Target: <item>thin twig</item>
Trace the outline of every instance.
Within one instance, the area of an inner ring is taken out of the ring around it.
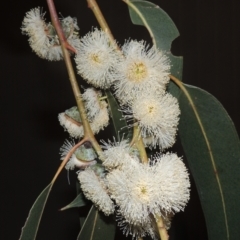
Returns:
[[[99,24],[102,29],[108,36],[112,45],[116,47],[117,50],[121,50],[120,49],[116,43],[116,42],[106,21],[96,1],[94,0],[87,0],[88,6],[93,12]]]
[[[51,182],[53,184],[60,173],[70,158],[77,148],[83,144],[83,143],[87,141],[86,140],[85,138],[83,139],[72,148],[71,149],[67,154],[65,158],[63,160],[56,173]]]
[[[140,130],[140,127],[137,125],[136,124],[133,128],[133,136],[132,140],[130,144],[130,146],[136,146],[137,150],[138,149],[140,157],[142,163],[148,163],[148,159],[147,155],[143,141]]]
[[[53,0],[47,0],[47,2],[50,14],[51,14],[51,18],[52,22],[53,23],[58,36],[61,44],[63,46],[69,50],[75,53],[76,53],[75,47],[74,49],[69,43],[68,43],[66,38],[63,32],[58,16],[56,12],[55,6],[53,2]]]
[[[76,78],[68,50],[68,44],[65,37],[58,18],[53,0],[47,0],[47,5],[48,3],[49,10],[51,17],[52,22],[55,28],[59,38],[61,44],[63,55],[63,56],[66,66],[68,72],[69,78],[73,91],[75,97],[82,122],[84,131],[84,138],[91,143],[93,147],[97,153],[101,152],[102,150],[100,146],[96,140],[92,131],[89,123],[87,117],[84,104],[82,98],[82,97]]]

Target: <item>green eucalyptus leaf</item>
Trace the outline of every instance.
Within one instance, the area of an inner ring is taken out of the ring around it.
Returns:
[[[170,50],[172,42],[175,39],[179,36],[178,30],[174,23],[165,11],[164,11],[158,6],[152,3],[147,1],[137,0],[123,0],[129,7],[130,16],[133,23],[137,25],[141,25],[146,27],[152,39],[153,43],[159,50],[163,51],[167,54],[171,61],[171,74],[181,79],[182,73],[183,60],[182,57],[173,56]]]
[[[117,101],[109,90],[105,90],[105,94],[106,94],[109,106],[111,118],[112,118],[113,125],[114,129],[112,130],[116,133],[114,134],[116,138],[119,142],[122,138],[125,139],[130,139],[131,141],[132,133],[129,129],[121,111],[120,112],[120,107]]]
[[[197,187],[207,226],[209,240],[231,240],[240,239],[240,230],[239,226],[240,220],[240,162],[240,142],[235,128],[229,116],[221,104],[212,95],[201,89],[188,85],[182,84],[179,80],[178,84],[182,90],[179,100],[181,115],[179,127],[179,134],[183,148]]]
[[[77,240],[114,240],[116,227],[115,225],[115,221],[113,217],[113,215],[108,216],[108,217],[103,214],[103,213],[98,211],[95,206],[92,206],[79,234],[77,238]]]
[[[89,211],[92,206],[92,202],[88,200],[85,197],[85,204],[86,202],[85,206],[82,206],[79,210],[79,215],[80,227],[81,229],[85,221]],[[77,179],[76,184],[76,189],[77,195],[83,195],[82,189],[81,189],[79,181]]]
[[[79,207],[86,206],[87,202],[86,198],[85,198],[83,193],[81,193],[83,192],[79,193],[75,199],[70,203],[66,206],[60,209],[62,211],[70,208]]]
[[[51,183],[43,190],[34,203],[31,209],[30,210],[29,214],[21,233],[20,240],[34,240],[36,237],[38,229],[42,215],[45,205],[52,187],[53,183]]]

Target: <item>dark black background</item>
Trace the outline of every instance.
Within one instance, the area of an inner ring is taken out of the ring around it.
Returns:
[[[57,119],[58,113],[63,111],[75,104],[63,62],[51,62],[38,58],[31,50],[27,41],[27,37],[22,35],[20,29],[22,20],[26,12],[35,7],[40,6],[47,11],[46,1],[37,0],[11,1],[1,3],[1,78],[0,82],[1,116],[1,149],[0,153],[1,167],[1,239],[15,240],[19,238],[21,229],[28,214],[29,209],[38,195],[50,181],[59,165],[59,149],[67,135],[60,126]],[[224,106],[233,120],[239,133],[240,132],[239,95],[239,74],[240,62],[239,58],[240,50],[239,46],[240,40],[239,26],[240,22],[240,7],[239,0],[210,0],[206,1],[198,0],[154,0],[153,2],[159,5],[168,13],[175,23],[181,35],[173,44],[172,48],[173,54],[184,56],[183,82],[203,88],[213,94]],[[63,212],[57,210],[69,202],[75,197],[75,173],[71,172],[72,185],[68,186],[66,170],[60,176],[53,189],[44,214],[37,239],[42,240],[59,239],[57,240],[76,239],[78,232],[78,212],[73,209]],[[121,0],[100,0],[98,1],[114,35],[120,44],[130,37],[139,40],[144,39],[150,42],[150,38],[143,27],[131,25],[127,7]],[[177,214],[173,222],[173,226],[170,232],[170,239],[207,240],[205,225],[197,195],[193,187],[191,199],[184,213]],[[60,0],[55,2],[57,9],[64,16],[77,17],[81,35],[86,34],[94,26],[98,25],[85,0]]]

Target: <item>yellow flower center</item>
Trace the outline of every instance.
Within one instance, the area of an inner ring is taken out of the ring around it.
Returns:
[[[154,111],[154,107],[153,106],[149,106],[148,108],[148,112],[151,113]]]
[[[146,185],[144,183],[140,183],[137,187],[136,185],[136,190],[135,188],[137,196],[144,202],[148,202],[149,200],[149,192]]]
[[[94,53],[90,55],[90,59],[94,62],[93,63],[97,64],[101,64],[102,62],[102,61],[99,56],[98,54]]]
[[[141,62],[137,63],[136,62],[134,63],[133,64],[129,66],[128,71],[128,77],[131,81],[136,82],[140,82],[144,80],[146,78],[147,74],[147,68],[144,63]]]

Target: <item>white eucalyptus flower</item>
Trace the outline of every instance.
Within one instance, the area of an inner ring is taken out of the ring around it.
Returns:
[[[170,147],[174,144],[176,135],[179,118],[180,111],[177,99],[171,95],[167,93],[163,95],[161,94],[152,94],[149,92],[143,92],[130,102],[128,107],[123,108],[123,112],[127,115],[125,117],[129,120],[136,119],[139,126],[141,130],[142,137],[147,139],[146,144],[150,144],[150,146],[156,147],[157,144],[161,149],[165,149]]]
[[[139,225],[141,226],[147,222],[149,218],[149,213],[151,212],[151,208],[155,206],[154,180],[152,174],[148,165],[138,163],[138,165],[134,164],[134,170],[131,166],[131,162],[129,162],[129,168],[125,167],[123,170],[117,169],[110,172],[107,176],[109,190],[111,198],[115,200],[116,203],[119,207],[119,211],[128,223],[132,225]]]
[[[102,100],[102,102],[100,99],[102,95],[101,91],[97,91],[93,88],[89,88],[85,90],[85,91],[82,95],[83,99],[85,103],[85,107],[87,111],[88,118],[90,121],[94,119],[96,115],[100,112],[101,109],[106,108],[107,104],[106,102]]]
[[[126,104],[130,100],[134,98],[140,92],[147,90],[150,92],[161,92],[165,91],[167,83],[169,82],[170,66],[170,62],[167,56],[165,55],[154,46],[149,49],[144,41],[139,42],[131,40],[125,43],[122,48],[125,58],[121,60],[117,67],[117,71],[115,77],[117,80],[114,85],[116,90],[116,95],[122,104]]]
[[[44,17],[45,13],[41,13],[40,7],[33,9],[26,13],[26,15],[23,21],[21,29],[23,33],[29,36],[29,43],[32,49],[39,57],[52,61],[57,61],[62,59],[62,52],[59,40],[55,30],[51,23],[46,23]],[[62,26],[63,30],[68,42],[75,48],[79,45],[80,41],[78,35],[77,30],[79,30],[76,19],[74,18],[68,17],[59,20]]]
[[[77,49],[79,47],[80,43],[79,32],[78,34],[79,29],[76,18],[73,18],[69,16],[68,17],[60,19],[60,23],[62,27],[64,34],[69,44],[75,49]],[[58,37],[56,38],[58,39]],[[60,40],[56,40],[58,41]]]
[[[107,107],[107,105],[106,103],[102,103],[102,107],[103,107],[99,112],[99,113],[95,115],[95,117],[90,124],[92,130],[94,134],[97,134],[99,131],[104,129],[109,123],[109,115]]]
[[[106,101],[102,100],[100,102],[99,96],[101,96],[101,94],[96,91],[95,90],[90,88],[91,89],[87,89],[83,95],[83,99],[85,102],[87,113],[88,120],[90,124],[92,130],[94,134],[96,134],[101,130],[108,125],[109,121],[109,115]],[[61,126],[63,126],[65,130],[69,133],[71,137],[78,138],[79,138],[83,137],[84,133],[83,128],[82,121],[77,107],[72,107],[64,112],[59,114],[58,118]]]
[[[124,165],[128,166],[129,162],[133,162],[136,161],[136,155],[135,157],[129,146],[128,140],[124,140],[117,142],[114,137],[114,141],[112,142],[108,141],[108,143],[102,140],[103,145],[102,148],[104,150],[102,154],[101,153],[101,157],[103,161],[103,165],[108,169],[112,169],[117,167],[121,167]]]
[[[47,55],[48,49],[50,47],[51,37],[48,33],[49,24],[45,23],[44,17],[45,13],[41,13],[41,11],[39,7],[33,9],[26,13],[26,15],[23,21],[21,29],[23,33],[29,36],[29,41],[30,45],[34,52],[35,52],[41,57],[43,57]]]
[[[190,185],[187,170],[181,159],[175,154],[168,153],[162,156],[159,155],[154,158],[153,164],[134,163],[134,167],[131,167],[131,162],[129,162],[128,167],[112,170],[107,176],[108,185],[110,196],[116,203],[119,208],[119,214],[123,217],[125,222],[131,227],[138,226],[142,226],[149,223],[149,218],[152,214],[155,218],[161,215],[164,219],[167,214],[177,212],[184,209],[189,199],[189,189]]]
[[[107,187],[103,179],[102,179],[96,175],[92,169],[88,168],[86,170],[82,171],[79,172],[78,177],[79,180],[81,185],[81,188],[86,198],[92,201],[105,215],[109,215],[113,213],[114,213],[114,205],[108,194],[107,189]]]
[[[78,52],[75,59],[77,66],[78,72],[86,81],[90,83],[96,87],[103,88],[109,88],[112,83],[113,83],[114,79],[112,74],[115,70],[115,67],[118,62],[119,57],[119,53],[117,53],[115,48],[110,42],[108,37],[104,31],[95,28],[92,32],[90,32],[82,38],[79,47],[77,48]]]
[[[137,224],[138,225],[131,224],[128,222],[126,220],[119,212],[117,212],[116,221],[118,222],[118,226],[119,226],[123,233],[127,238],[130,234],[132,237],[132,239],[138,239],[139,237],[143,238],[144,237],[150,236],[152,238],[150,239],[156,240],[158,239],[156,230],[155,229],[154,223],[150,217],[148,218],[146,222]]]
[[[59,113],[58,117],[61,127],[62,125],[67,132],[68,132],[71,137],[76,138],[81,138],[84,134],[83,128],[79,113],[77,107],[73,107],[60,114]]]
[[[183,162],[182,159],[175,154],[171,153],[168,153],[161,156],[155,157],[155,163],[153,167],[153,173],[156,177],[155,178],[155,189],[157,196],[158,201],[160,202],[160,206],[163,211],[168,212],[178,212],[184,210],[185,207],[190,197],[190,186],[189,175],[187,171],[186,167]]]

